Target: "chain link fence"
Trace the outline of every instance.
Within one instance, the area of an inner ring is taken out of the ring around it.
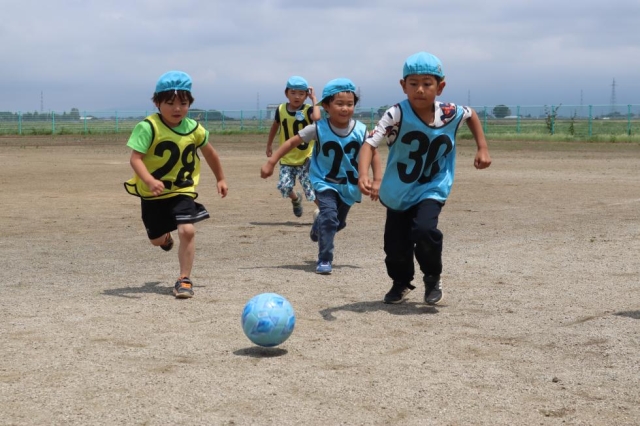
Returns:
[[[640,105],[561,105],[523,106],[517,105],[473,106],[481,120],[486,136],[491,139],[535,139],[551,137],[581,140],[621,141],[625,140],[640,141]],[[44,113],[0,112],[0,135],[20,135],[111,134],[130,133],[136,124],[155,111],[106,111],[96,112],[74,109],[70,112],[48,112]],[[268,133],[276,110],[272,108],[261,110],[189,110],[189,116],[198,121],[212,133]],[[363,122],[371,129],[388,106],[377,108],[358,108],[353,117]],[[472,137],[467,127],[460,128],[460,137],[465,138]]]

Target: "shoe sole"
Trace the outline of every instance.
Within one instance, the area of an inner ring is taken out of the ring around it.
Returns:
[[[325,275],[331,275],[332,272],[330,271],[316,271],[316,274]]]
[[[424,300],[425,304],[430,305],[432,306],[437,305],[443,301],[444,299],[444,294],[439,300],[435,301],[430,301]]]
[[[182,299],[192,298],[193,296],[193,294],[187,293],[179,293],[174,290],[173,295],[174,293],[175,298]]]

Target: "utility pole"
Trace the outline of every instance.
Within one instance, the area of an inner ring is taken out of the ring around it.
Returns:
[[[610,102],[611,106],[611,114],[612,114],[616,112],[616,102],[617,104],[616,97],[616,89],[615,91],[616,85],[615,79],[614,77],[611,87],[612,87],[611,94],[611,98]]]

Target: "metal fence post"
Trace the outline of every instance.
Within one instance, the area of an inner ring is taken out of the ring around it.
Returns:
[[[483,120],[483,131],[486,135],[488,133],[487,130],[487,108],[485,105],[483,108],[484,117]]]
[[[518,105],[516,109],[517,120],[517,124],[516,133],[519,134],[520,132],[520,106]]]
[[[51,133],[52,135],[55,134],[55,112],[51,112],[52,124]]]
[[[22,135],[22,114],[19,110],[18,115],[18,131],[19,135]]]
[[[84,124],[84,133],[87,134],[87,116],[86,111],[83,112]]]
[[[627,116],[627,132],[628,136],[631,136],[631,105],[627,105],[628,109]]]
[[[591,138],[592,136],[592,105],[589,105],[588,110],[588,137]]]
[[[118,113],[116,109],[115,114],[115,133],[118,133],[119,129],[118,117]]]

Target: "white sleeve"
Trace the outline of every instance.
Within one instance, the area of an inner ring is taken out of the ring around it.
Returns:
[[[365,142],[376,148],[379,146],[382,141],[386,138],[389,145],[393,143],[398,132],[398,128],[401,118],[401,108],[396,104],[388,109],[379,120],[375,128],[365,140]]]
[[[305,143],[309,143],[311,141],[316,139],[317,137],[316,129],[316,125],[315,123],[311,123],[299,131],[298,134]]]

